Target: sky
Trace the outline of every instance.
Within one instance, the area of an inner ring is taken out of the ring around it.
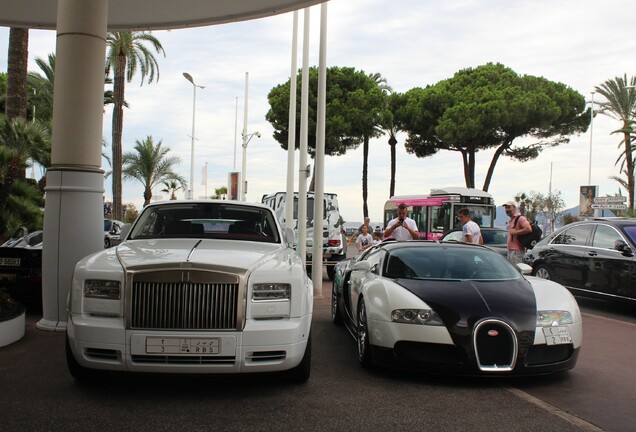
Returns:
[[[443,2],[414,0],[331,0],[328,5],[326,66],[353,67],[366,73],[380,73],[397,93],[438,83],[460,70],[498,61],[520,74],[539,76],[568,85],[591,102],[593,89],[609,79],[636,73],[636,32],[633,25],[636,3],[629,0],[451,0]],[[292,13],[257,20],[197,28],[153,32],[163,45],[167,56],[157,55],[160,73],[159,82],[141,85],[140,76],[126,85],[125,97],[130,107],[124,111],[123,147],[125,152],[149,135],[171,149],[170,154],[182,159],[176,170],[189,181],[193,114],[193,85],[182,76],[187,71],[198,85],[206,86],[196,92],[194,164],[194,197],[209,195],[227,183],[228,172],[242,169],[241,131],[243,127],[245,92],[245,72],[249,72],[247,134],[259,132],[261,137],[254,136],[247,145],[247,201],[259,201],[264,194],[285,190],[287,154],[273,138],[273,129],[264,117],[269,108],[266,96],[272,88],[289,80],[291,69]],[[593,131],[571,137],[570,143],[544,150],[537,159],[523,163],[502,157],[497,164],[489,190],[498,206],[522,193],[560,191],[567,208],[578,206],[580,185],[599,185],[599,196],[618,193],[618,183],[608,177],[619,174],[615,162],[619,155],[620,138],[611,132],[621,127],[615,119],[600,115],[594,118]],[[405,133],[398,137],[396,195],[427,194],[433,188],[465,185],[461,157],[457,152],[442,152],[428,158],[418,158],[404,150]],[[338,157],[325,157],[325,192],[338,193],[341,213],[346,221],[362,221],[362,147]],[[385,136],[370,141],[368,203],[371,220],[382,220],[382,208],[389,194],[390,170],[389,147]],[[39,71],[34,61],[55,51],[55,31],[31,29],[29,43],[29,71]],[[320,26],[320,6],[311,8],[309,66],[318,65]],[[142,208],[142,186],[136,181],[123,183],[123,201]],[[477,153],[476,184],[481,188],[493,152]],[[0,27],[0,71],[6,71],[9,29]],[[112,108],[104,110],[103,137],[110,153]],[[303,12],[299,12],[299,69],[302,63]],[[112,200],[111,182],[105,180],[105,200]],[[152,192],[162,199],[169,198],[159,187]],[[207,187],[203,183],[202,171],[207,162]],[[103,170],[111,169],[103,159]],[[298,169],[298,154],[296,150],[296,174]]]

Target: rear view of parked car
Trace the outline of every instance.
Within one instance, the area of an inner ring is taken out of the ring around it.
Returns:
[[[620,218],[599,218],[593,220],[577,222],[567,225],[539,242],[525,257],[527,263],[533,266],[533,274],[541,278],[553,280],[565,286],[577,295],[636,303],[636,259],[633,254],[636,249],[636,219]]]
[[[272,210],[264,205],[208,200],[204,201],[169,201],[146,206],[119,246],[82,258],[75,268],[68,306],[67,341],[67,364],[72,375],[79,379],[91,376],[97,369],[134,372],[213,373],[284,372],[294,381],[306,381],[310,375],[311,341],[310,329],[313,303],[313,287],[300,258],[293,248],[293,234],[290,229],[283,233]]]
[[[25,228],[19,228],[5,243],[0,246],[0,285],[7,288],[12,297],[22,303],[31,311],[42,311],[42,253],[43,231],[39,230],[30,232]]]

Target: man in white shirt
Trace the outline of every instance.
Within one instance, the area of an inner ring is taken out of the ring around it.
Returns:
[[[397,210],[398,216],[389,222],[384,232],[384,238],[391,237],[399,241],[419,239],[419,232],[416,223],[413,219],[407,217],[407,212],[408,208],[406,204],[400,203]]]
[[[481,234],[479,225],[472,220],[469,210],[467,208],[463,208],[458,211],[458,218],[462,226],[462,241],[468,243],[479,244],[483,244],[483,240]]]

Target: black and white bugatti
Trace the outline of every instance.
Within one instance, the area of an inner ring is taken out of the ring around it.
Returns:
[[[451,373],[475,375],[522,375],[551,373],[570,369],[575,366],[582,342],[582,318],[575,299],[564,287],[551,281],[527,276],[532,268],[523,264],[515,267],[499,254],[485,247],[451,242],[410,241],[406,242],[385,242],[370,249],[356,259],[344,261],[336,266],[332,295],[332,321],[338,325],[344,324],[357,341],[359,362],[366,367],[376,364],[389,365],[438,373]]]

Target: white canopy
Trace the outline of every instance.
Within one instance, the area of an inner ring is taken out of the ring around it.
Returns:
[[[152,30],[193,27],[233,22],[265,17],[300,9],[321,3],[326,0],[103,0],[108,2],[108,31]],[[0,25],[8,27],[23,27],[47,29],[56,29],[58,0],[0,0]]]

